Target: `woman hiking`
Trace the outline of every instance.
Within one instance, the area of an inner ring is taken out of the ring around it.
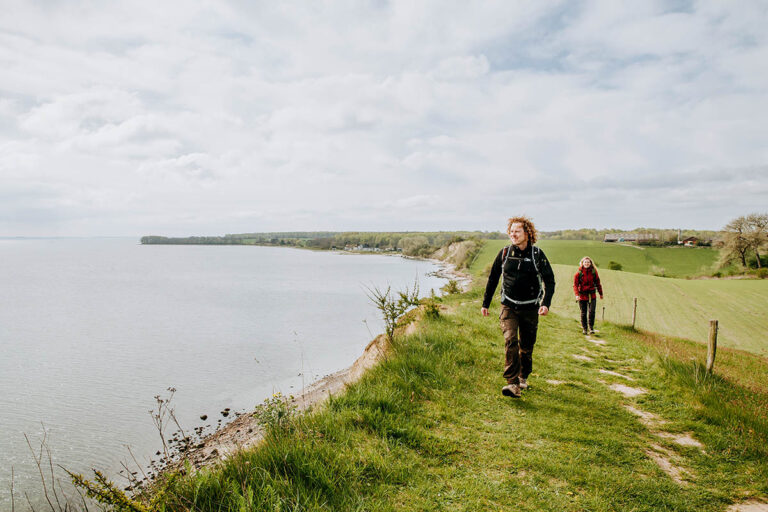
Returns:
[[[596,304],[596,292],[599,293],[601,301],[603,298],[603,291],[598,273],[591,259],[586,255],[580,262],[579,268],[577,272],[574,276],[574,283],[573,288],[579,304],[581,315],[581,321],[583,334],[595,334],[594,328]]]
[[[488,310],[500,278],[502,279],[500,325],[505,341],[505,365],[503,376],[507,381],[507,385],[502,388],[503,395],[517,398],[521,396],[521,389],[528,388],[527,379],[532,370],[532,352],[536,339],[539,316],[544,316],[548,314],[555,287],[554,273],[543,251],[534,245],[537,239],[537,232],[531,220],[526,217],[513,217],[508,220],[507,231],[512,244],[502,249],[497,256],[491,269],[486,288],[481,310],[482,316],[488,316]]]

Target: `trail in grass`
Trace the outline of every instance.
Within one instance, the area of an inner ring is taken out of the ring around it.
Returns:
[[[477,495],[479,487],[499,501],[487,500],[484,505],[504,507],[507,498],[522,510],[722,510],[729,498],[725,481],[738,474],[748,482],[758,467],[764,476],[767,468],[750,457],[731,462],[737,469],[729,476],[714,477],[712,467],[723,467],[723,453],[709,454],[704,440],[713,440],[724,433],[696,421],[695,405],[683,403],[684,395],[641,346],[628,343],[621,330],[610,328],[597,337],[582,337],[575,321],[554,317],[543,320],[530,387],[518,401],[500,395],[502,341],[494,332],[495,322],[483,325],[458,314],[453,318],[460,331],[487,341],[487,347],[477,347],[486,353],[482,373],[472,372],[477,381],[460,383],[439,399],[429,401],[428,411],[439,421],[434,433],[438,438],[452,441],[452,454],[447,463],[460,469],[457,475],[447,476],[443,463],[428,468],[435,496],[444,497],[442,504],[462,508],[463,501]],[[712,442],[714,451],[722,450],[722,439]]]

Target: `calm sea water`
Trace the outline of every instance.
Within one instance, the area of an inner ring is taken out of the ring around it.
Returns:
[[[418,279],[423,295],[445,283],[427,274],[437,268],[428,262],[376,255],[353,255],[278,248],[231,246],[142,246],[132,239],[58,239],[54,240],[0,240],[0,510],[9,507],[12,466],[18,507],[23,491],[39,497],[39,479],[24,434],[36,449],[45,435],[54,462],[78,472],[96,468],[115,474],[129,457],[126,445],[145,463],[161,443],[148,411],[155,406],[155,395],[167,396],[169,387],[176,388],[173,404],[184,429],[216,423],[223,409],[248,410],[275,391],[292,394],[314,380],[350,365],[383,326],[365,294],[365,285],[404,287]],[[210,416],[206,423],[198,419],[201,414]]]

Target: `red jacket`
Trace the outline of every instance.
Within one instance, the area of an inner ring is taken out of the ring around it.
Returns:
[[[599,276],[596,269],[592,266],[588,270],[580,266],[578,271],[574,276],[574,293],[578,296],[579,300],[588,300],[596,298],[596,290],[602,299],[603,295],[603,292]]]

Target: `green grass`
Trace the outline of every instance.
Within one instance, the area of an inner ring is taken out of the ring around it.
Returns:
[[[633,297],[638,297],[637,328],[672,336],[687,338],[703,343],[707,340],[710,320],[717,319],[719,323],[718,345],[745,350],[761,355],[768,355],[768,280],[693,280],[664,278],[632,272],[616,271],[600,268],[601,281],[605,292],[605,301],[598,300],[598,318],[602,318],[602,308],[605,307],[605,320],[619,324],[632,324]],[[572,288],[577,264],[563,265],[563,261],[578,262],[582,256],[596,254],[602,242],[543,241],[540,245],[553,263],[557,283],[553,306],[554,312],[572,318],[578,318],[579,312]],[[469,270],[478,278],[482,278],[499,249],[505,244],[501,241],[488,241]],[[702,248],[653,249],[668,252],[667,261],[674,257],[684,259],[708,249]],[[643,254],[637,249],[610,245],[606,250]],[[589,244],[595,244],[595,250],[585,252]],[[684,268],[686,263],[679,263],[676,268]],[[688,267],[695,268],[695,262]]]
[[[553,240],[540,240],[537,245],[543,249],[552,264],[577,265],[582,257],[590,256],[600,269],[607,269],[610,261],[620,262],[623,271],[638,273],[663,275],[669,277],[686,277],[710,274],[714,271],[718,256],[718,250],[706,247],[647,247],[589,241]],[[486,244],[485,252],[496,254],[509,241],[489,240]],[[476,261],[485,261],[477,257]]]
[[[621,324],[631,324],[634,297],[638,298],[636,327],[658,333],[686,338],[706,343],[711,319],[717,319],[719,323],[718,346],[741,349],[768,356],[768,280],[695,280],[673,279],[601,269],[600,275],[605,295],[605,300],[598,300],[597,307],[598,318],[602,317],[602,308],[605,307],[605,321]],[[576,266],[554,265],[557,285],[553,308],[557,313],[576,319],[579,313],[572,287]]]
[[[699,358],[698,348],[683,341],[630,332],[620,327],[602,326],[606,346],[589,345],[579,333],[574,320],[552,315],[542,320],[530,388],[519,401],[500,395],[503,343],[496,318],[479,316],[479,290],[452,299],[452,314],[423,322],[418,332],[400,340],[391,356],[322,410],[296,420],[288,431],[274,433],[260,446],[191,477],[178,477],[166,492],[166,510],[333,510],[586,511],[635,510],[719,511],[748,496],[768,496],[768,394],[765,380],[768,362],[743,353],[730,352],[717,376],[702,377],[694,364],[668,349],[672,345]],[[666,418],[668,432],[689,432],[706,446],[704,452],[655,437],[623,405],[631,405]],[[653,442],[670,450],[690,474],[688,486],[675,484],[645,453]],[[596,371],[601,368],[625,373],[649,393],[630,400],[608,388],[608,383],[628,381]],[[732,380],[746,360],[759,368],[763,378]],[[590,355],[594,361],[578,361],[572,355]]]

